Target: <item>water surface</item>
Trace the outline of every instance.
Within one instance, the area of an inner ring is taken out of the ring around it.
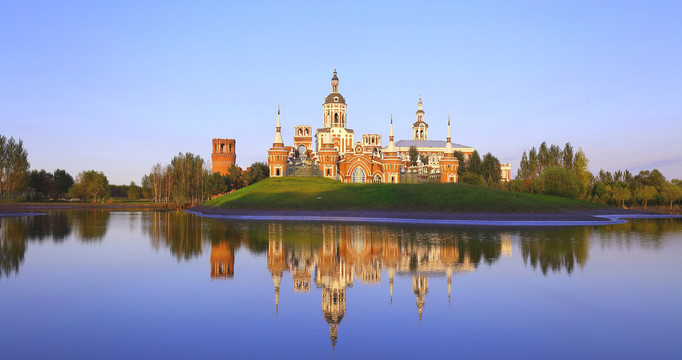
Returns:
[[[626,225],[531,229],[493,229],[466,227],[228,221],[202,218],[178,212],[54,211],[45,216],[0,218],[0,358],[9,358],[331,358],[567,358],[674,359],[682,353],[682,281],[682,221],[673,219],[630,220]]]

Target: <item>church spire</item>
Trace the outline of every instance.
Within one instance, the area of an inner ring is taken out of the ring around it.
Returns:
[[[277,116],[276,132],[275,137],[273,143],[273,147],[282,147],[283,145],[283,140],[281,135],[281,131],[280,110],[279,105],[278,103]]]
[[[451,134],[450,119],[450,115],[448,115],[448,125],[447,132],[446,145],[444,151],[445,154],[454,154],[451,142]]]
[[[340,92],[338,90],[339,80],[337,76],[337,73],[336,68],[334,68],[333,75],[331,82],[332,93],[336,93]]]
[[[395,146],[394,144],[393,125],[392,114],[391,112],[390,121],[390,126],[389,139],[389,143],[386,149],[386,151],[387,153],[391,153],[396,152]]]

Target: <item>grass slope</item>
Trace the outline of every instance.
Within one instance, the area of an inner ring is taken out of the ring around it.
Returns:
[[[598,205],[585,201],[549,196],[510,192],[497,189],[458,184],[425,183],[421,184],[345,184],[330,179],[285,177],[286,178],[269,178],[253,185],[204,203],[203,206],[231,209],[290,210],[337,210],[360,209],[382,209],[443,212],[555,212],[563,210],[596,208]]]

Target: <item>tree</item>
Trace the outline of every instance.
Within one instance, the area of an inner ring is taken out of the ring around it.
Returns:
[[[221,194],[226,193],[228,188],[225,182],[225,179],[220,173],[216,172],[207,177],[206,182],[206,190],[209,196],[213,196]]]
[[[614,186],[611,190],[613,199],[617,202],[618,206],[621,207],[625,208],[625,201],[631,198],[631,194],[630,190],[626,187],[622,186]]]
[[[131,181],[131,182],[128,188],[127,195],[130,200],[136,200],[140,198],[141,194],[141,189],[140,187],[136,185],[134,181]]]
[[[572,145],[568,142],[567,142],[562,153],[563,166],[568,169],[571,170],[573,169],[574,159],[574,151]]]
[[[682,199],[682,188],[671,183],[664,182],[660,189],[661,194],[666,202],[669,202],[669,209],[672,210],[672,206],[675,201]]]
[[[245,181],[242,173],[243,173],[242,169],[238,166],[232,165],[228,170],[225,176],[225,182],[228,188],[228,191],[238,190],[245,186]]]
[[[459,181],[463,183],[479,186],[485,186],[486,183],[484,179],[480,174],[476,174],[471,172],[466,172],[465,174],[460,177]]]
[[[497,184],[501,181],[501,172],[500,163],[498,159],[489,152],[483,156],[483,160],[480,167],[480,173],[488,186],[493,186]]]
[[[247,171],[245,178],[247,185],[251,185],[260,181],[268,177],[269,175],[269,168],[267,163],[261,162],[253,162]]]
[[[469,172],[476,174],[481,174],[481,159],[479,153],[475,150],[474,150],[469,160],[466,171]]]
[[[645,185],[635,190],[633,194],[635,198],[636,198],[643,201],[644,203],[644,208],[647,209],[647,205],[649,200],[653,199],[656,194],[658,193],[657,189],[653,186],[649,185]]]
[[[593,177],[588,168],[589,160],[583,150],[579,147],[578,151],[575,153],[572,164],[572,170],[578,183],[580,186],[580,192],[581,196],[586,195]]]
[[[408,150],[408,156],[410,160],[410,164],[411,166],[415,166],[417,162],[417,160],[419,156],[419,152],[416,146],[410,146]]]
[[[151,185],[151,180],[149,176],[150,175],[145,175],[142,177],[141,184],[141,194],[142,198],[147,199],[148,199],[152,198]]]
[[[110,192],[108,179],[102,172],[98,172],[94,170],[90,170],[79,173],[74,184],[70,189],[68,193],[70,197],[79,197],[83,200],[89,200],[95,202],[109,197]]]
[[[0,198],[7,197],[14,199],[18,193],[24,190],[27,184],[28,171],[30,166],[26,149],[24,149],[22,140],[15,141],[13,137],[7,138],[0,134]]]
[[[53,174],[53,180],[54,182],[53,187],[53,191],[51,196],[57,198],[61,198],[65,197],[70,187],[74,185],[74,180],[72,176],[64,170],[56,169]]]
[[[573,198],[577,198],[580,194],[580,187],[574,174],[568,169],[561,167],[551,167],[546,170],[540,178],[542,183],[541,187],[544,194],[558,196]]]

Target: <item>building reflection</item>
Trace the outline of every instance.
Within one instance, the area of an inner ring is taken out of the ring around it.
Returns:
[[[412,288],[416,302],[417,317],[421,320],[426,306],[430,277],[447,277],[448,300],[451,294],[452,278],[454,274],[475,271],[475,264],[471,259],[469,253],[470,244],[464,246],[455,238],[444,241],[416,242],[401,242],[399,234],[389,229],[360,225],[321,225],[322,241],[310,246],[297,246],[296,242],[285,242],[282,224],[268,224],[267,266],[273,281],[275,309],[278,313],[283,274],[291,272],[293,292],[298,293],[309,293],[314,275],[314,285],[322,291],[321,309],[323,318],[329,326],[329,336],[333,347],[339,338],[339,326],[346,314],[347,289],[353,287],[356,278],[364,285],[381,284],[383,271],[388,275],[389,295],[392,304],[394,278],[398,276],[412,277]],[[496,242],[498,250],[493,253],[510,254],[510,239]],[[211,260],[212,279],[217,261],[212,252]],[[233,270],[234,257],[230,257],[231,263],[223,266]],[[214,245],[213,252],[224,248]],[[499,249],[508,245],[508,250]]]

